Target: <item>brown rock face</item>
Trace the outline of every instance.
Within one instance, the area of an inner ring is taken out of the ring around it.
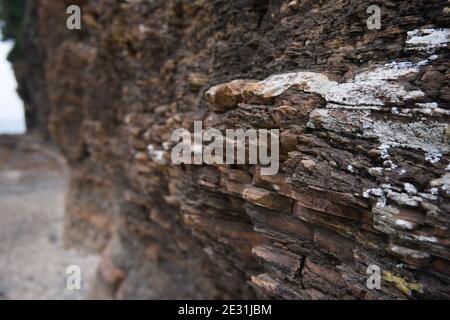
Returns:
[[[147,1],[72,1],[82,6],[82,31],[66,30],[66,1],[39,0],[36,9],[43,76],[37,89],[29,93],[49,100],[47,105],[35,98],[37,114],[46,115],[40,125],[48,129],[70,163],[72,180],[67,200],[67,242],[101,252],[102,256],[92,298],[179,298],[400,299],[450,298],[449,118],[449,35],[448,1],[381,1],[381,30],[367,29],[367,1],[163,0]],[[263,175],[259,165],[173,165],[170,160],[172,131],[181,127],[193,131],[194,121],[202,121],[204,129],[279,129],[280,165],[277,175]],[[368,289],[369,266],[379,266],[381,280],[380,289]]]

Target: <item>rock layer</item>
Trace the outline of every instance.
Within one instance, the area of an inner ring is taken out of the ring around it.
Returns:
[[[39,125],[48,129],[71,166],[71,186],[67,199],[67,243],[82,245],[102,254],[92,298],[271,298],[298,299],[361,299],[450,298],[449,109],[448,1],[382,1],[381,30],[367,30],[367,1],[277,1],[245,0],[69,1],[82,6],[83,24],[82,31],[68,31],[65,26],[66,1],[39,0],[36,11],[44,79],[36,81],[42,85],[30,94],[47,97],[49,103],[35,106],[47,115]],[[257,165],[172,165],[170,161],[170,132],[180,128],[193,129],[193,122],[201,119],[204,128],[231,129],[239,128],[280,129],[280,173],[272,176],[261,175]],[[376,265],[381,269],[381,289],[367,288],[368,267]]]

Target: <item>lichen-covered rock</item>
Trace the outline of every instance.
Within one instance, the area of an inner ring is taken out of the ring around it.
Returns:
[[[42,87],[49,99],[48,124],[53,137],[67,158],[73,175],[67,202],[67,241],[103,252],[93,298],[224,298],[361,299],[450,298],[449,106],[449,22],[447,1],[382,1],[381,30],[367,30],[367,1],[303,1],[229,0],[82,1],[83,30],[66,31],[64,1],[40,0],[36,12],[45,78]],[[233,128],[280,129],[280,170],[276,176],[262,175],[258,165],[174,165],[170,163],[171,132],[182,127],[192,131],[194,122],[201,120],[205,128],[229,129]],[[367,288],[368,266],[381,268],[381,289]]]

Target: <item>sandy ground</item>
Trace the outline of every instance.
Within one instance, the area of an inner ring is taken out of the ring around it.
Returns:
[[[88,284],[95,271],[99,258],[74,249],[64,248],[62,235],[63,229],[64,199],[68,183],[67,173],[63,163],[55,152],[44,146],[31,136],[16,137],[8,136],[0,136],[0,299],[81,299],[87,295]],[[82,290],[70,290],[66,287],[67,269],[70,265],[76,265],[81,268]]]

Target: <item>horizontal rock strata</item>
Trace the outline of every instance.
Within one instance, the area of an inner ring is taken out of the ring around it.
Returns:
[[[271,298],[294,299],[403,299],[450,298],[449,101],[448,1],[382,1],[381,30],[367,30],[367,1],[221,1],[158,1],[74,1],[83,7],[83,30],[71,32],[65,28],[65,2],[42,0],[37,2],[39,45],[45,53],[43,61],[50,116],[41,126],[47,127],[71,165],[71,186],[67,201],[67,241],[101,252],[102,257],[92,298]],[[202,121],[203,128],[230,129],[280,129],[280,169],[277,175],[262,175],[259,165],[171,165],[171,132],[182,127],[192,131],[194,121]],[[368,289],[369,266],[380,267],[381,289]]]

